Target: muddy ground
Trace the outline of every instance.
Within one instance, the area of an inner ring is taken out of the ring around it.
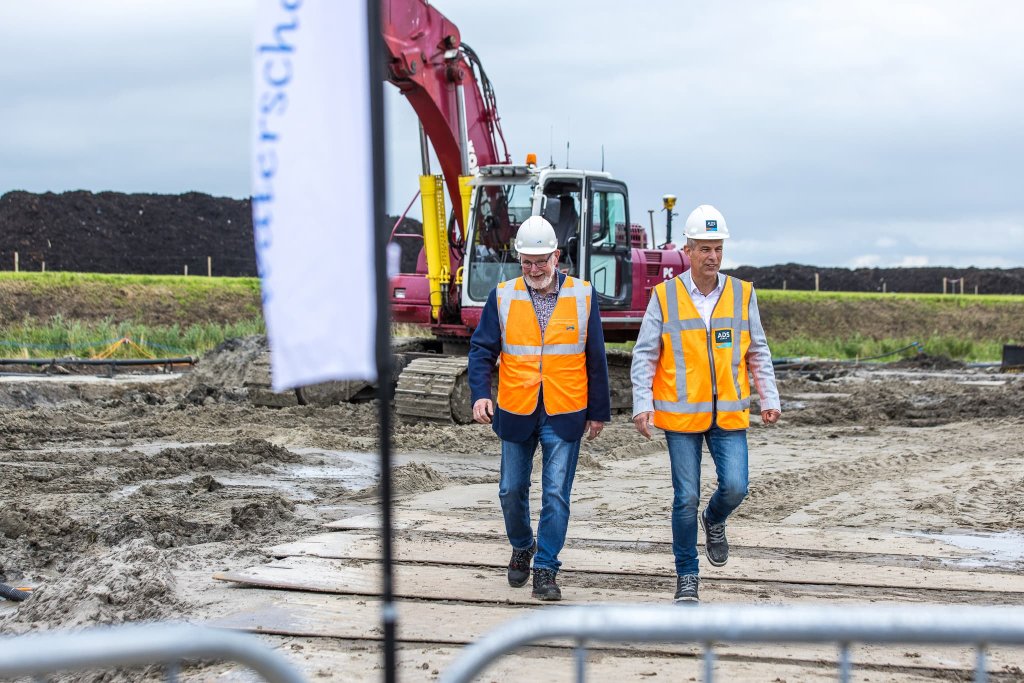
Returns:
[[[200,622],[217,616],[243,592],[212,579],[213,573],[267,563],[271,546],[321,532],[324,523],[373,511],[376,492],[377,418],[374,403],[276,409],[251,406],[240,380],[256,348],[251,340],[232,343],[204,358],[191,375],[126,375],[107,379],[5,375],[0,385],[0,582],[32,589],[32,598],[20,604],[0,602],[0,632],[7,634],[141,620],[178,619]],[[752,523],[913,533],[1020,534],[1024,529],[1024,377],[924,359],[899,365],[798,368],[780,373],[784,415],[778,428],[751,428],[751,493],[730,524]],[[481,484],[497,504],[498,442],[488,427],[412,423],[397,419],[395,487],[401,501],[428,491],[455,491]],[[664,440],[640,441],[625,415],[619,415],[597,441],[583,445],[578,479],[590,490],[620,486],[623,468],[664,468]],[[645,486],[599,504],[580,499],[580,519],[610,528],[649,524],[667,534],[670,489],[665,468],[663,486],[651,491]],[[327,651],[366,653],[361,665],[350,661],[352,679],[375,678],[376,644],[302,640],[267,638],[312,675],[348,679],[323,661]],[[993,559],[1000,571],[1024,572],[1024,557]],[[944,601],[965,604],[987,599],[975,593],[950,591]],[[611,588],[636,585],[622,577],[608,580]],[[770,599],[785,602],[786,593],[771,594]],[[705,476],[705,499],[714,478]]]

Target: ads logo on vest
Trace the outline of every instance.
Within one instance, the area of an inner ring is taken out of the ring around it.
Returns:
[[[733,340],[732,329],[720,329],[714,331],[716,348],[723,349],[728,348],[732,348]]]

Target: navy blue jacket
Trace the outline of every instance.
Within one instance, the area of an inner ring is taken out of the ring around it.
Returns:
[[[588,404],[586,409],[572,413],[551,416],[547,419],[558,436],[567,441],[574,441],[581,438],[587,420],[610,422],[610,402],[608,370],[596,291],[591,300],[585,351],[588,380]],[[501,351],[501,331],[496,299],[496,290],[492,290],[482,312],[479,324],[471,338],[469,356],[468,377],[473,403],[480,399],[491,399],[492,374]],[[544,412],[543,398],[541,394],[536,411],[530,415],[518,415],[504,411],[497,405],[492,421],[493,430],[503,441],[522,442],[530,437]],[[559,284],[565,283],[565,274],[559,273]]]

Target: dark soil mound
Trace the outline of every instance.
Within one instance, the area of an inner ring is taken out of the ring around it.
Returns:
[[[14,251],[19,253],[20,269],[28,271],[41,270],[44,261],[48,270],[63,271],[152,274],[182,274],[187,266],[189,274],[207,274],[207,256],[212,259],[213,275],[235,276],[256,274],[250,201],[214,197],[198,193],[171,195],[75,192],[35,194],[17,191],[0,196],[0,258],[5,270],[12,268]]]
[[[818,274],[818,287],[823,291],[943,293],[943,279],[946,278],[946,291],[960,293],[962,277],[963,293],[996,294],[1024,294],[1024,268],[1006,269],[955,268],[949,267],[889,268],[863,268],[859,269],[825,268],[791,263],[766,267],[742,266],[729,271],[732,275],[752,282],[760,289],[815,290],[815,274]]]
[[[35,194],[16,190],[0,197],[0,269],[12,270],[16,251],[20,269],[30,271],[49,270],[57,271],[144,274],[183,274],[206,275],[209,257],[213,275],[256,276],[250,201],[191,193],[172,195],[75,192]],[[1024,269],[930,268],[849,269],[789,264],[766,267],[742,266],[730,272],[764,289],[814,290],[816,272],[821,290],[829,291],[943,292],[943,277],[950,291],[963,280],[964,292],[1024,294]],[[422,245],[420,221],[404,218],[396,229],[397,217],[387,217],[380,230],[395,235],[401,250],[401,272],[414,272]]]
[[[209,257],[212,274],[220,276],[256,276],[256,269],[250,201],[192,193],[175,195],[74,192],[37,194],[14,190],[0,197],[0,269],[13,270],[14,252],[18,253],[19,269],[28,271],[50,270],[55,271],[142,274],[182,274],[207,275]],[[417,234],[421,231],[419,222],[406,218],[396,232]],[[404,256],[402,264],[415,266],[416,252]],[[390,232],[398,218],[389,217],[382,229]]]

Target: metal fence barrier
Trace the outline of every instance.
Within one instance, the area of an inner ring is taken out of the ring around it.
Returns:
[[[587,642],[626,642],[631,641],[697,643],[704,646],[704,683],[713,682],[715,656],[713,644],[727,642],[793,643],[837,643],[839,680],[848,683],[853,668],[849,650],[850,644],[944,644],[973,645],[976,649],[975,682],[986,681],[986,654],[988,645],[1024,645],[1024,607],[868,606],[770,606],[719,605],[667,606],[588,606],[545,609],[500,627],[469,647],[442,676],[442,683],[468,683],[495,659],[524,645],[554,639],[568,639],[574,642],[576,680],[585,681]]]
[[[250,668],[271,683],[302,683],[305,679],[278,653],[268,648],[251,636],[235,632],[187,625],[135,625],[111,627],[100,627],[74,633],[53,633],[0,638],[0,680],[32,675],[37,680],[45,680],[45,676],[59,672],[97,669],[165,665],[167,681],[177,681],[180,665],[183,660],[205,659],[237,662]]]

